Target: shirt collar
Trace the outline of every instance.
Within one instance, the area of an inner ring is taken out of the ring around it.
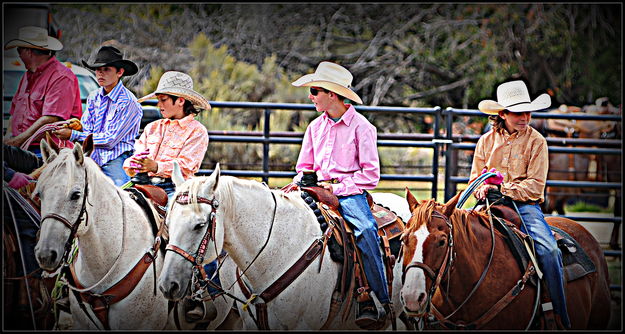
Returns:
[[[43,64],[37,68],[35,72],[37,73],[41,73],[42,72],[53,64],[56,60],[55,56],[52,56],[50,59]]]
[[[102,98],[107,97],[113,101],[117,100],[121,94],[124,86],[121,80],[119,80],[116,86],[112,89],[110,93],[106,94],[105,95],[104,87],[100,87],[99,92],[100,97]]]
[[[191,114],[186,116],[181,119],[171,120],[173,119],[166,119],[165,122],[167,124],[178,124],[179,127],[184,128],[190,124],[194,119],[195,114]]]
[[[346,106],[349,106],[345,113],[341,116],[341,118],[339,122],[343,121],[349,127],[354,117],[356,112],[354,107],[350,104],[346,104]],[[326,119],[325,120],[329,122],[332,119],[328,116],[327,112],[324,112],[322,116]]]

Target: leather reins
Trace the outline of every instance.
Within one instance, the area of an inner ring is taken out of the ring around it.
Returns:
[[[443,262],[437,274],[426,264],[414,261],[405,267],[402,276],[402,285],[404,281],[406,273],[410,268],[421,268],[434,282],[431,287],[427,297],[427,301],[422,308],[416,312],[405,311],[408,316],[417,317],[423,317],[431,313],[437,319],[442,326],[448,329],[477,329],[491,320],[517,296],[518,296],[523,289],[528,279],[536,272],[534,266],[530,261],[522,277],[509,291],[478,319],[470,323],[454,323],[448,319],[456,313],[460,308],[464,306],[483,281],[490,267],[494,253],[495,243],[494,229],[490,207],[487,200],[487,206],[489,213],[490,226],[492,242],[492,246],[488,262],[478,281],[463,302],[452,312],[445,317],[431,302],[432,297],[440,285],[441,279],[445,273],[449,273],[450,269],[453,265],[454,256],[453,247],[453,226],[450,222],[448,217],[436,211],[432,211],[432,217],[442,218],[450,229],[448,246],[446,252]]]

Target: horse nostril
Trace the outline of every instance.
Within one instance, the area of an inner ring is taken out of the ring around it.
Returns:
[[[418,302],[420,305],[424,303],[426,295],[424,294],[426,293],[420,293],[418,297]]]
[[[179,290],[179,286],[176,282],[172,282],[170,286],[170,291],[169,291],[171,295],[173,295]]]
[[[56,261],[57,256],[57,252],[53,250],[52,249],[50,257],[51,263],[55,263]]]

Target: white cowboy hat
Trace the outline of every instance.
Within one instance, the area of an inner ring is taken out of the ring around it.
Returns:
[[[524,81],[520,80],[517,80],[500,84],[497,89],[497,101],[489,100],[483,100],[478,104],[478,108],[481,112],[492,115],[497,115],[500,110],[508,110],[512,112],[526,112],[543,110],[551,106],[551,99],[549,95],[545,93],[542,94],[532,101],[529,94],[528,89]]]
[[[195,106],[207,110],[211,109],[209,102],[200,94],[193,90],[193,81],[191,77],[185,73],[174,71],[168,71],[161,76],[156,91],[139,99],[138,102],[142,102],[146,100],[154,97],[158,94],[167,94],[182,97],[188,100]]]
[[[48,31],[44,28],[33,26],[26,26],[19,29],[18,34],[18,38],[10,40],[5,44],[4,49],[6,50],[17,47],[21,47],[57,51],[61,50],[63,47],[62,43],[57,39],[48,35]]]
[[[320,63],[314,73],[305,75],[291,84],[297,87],[306,86],[312,86],[324,88],[357,103],[361,104],[363,103],[361,99],[351,88],[353,77],[351,73],[345,68],[335,63],[325,61]]]

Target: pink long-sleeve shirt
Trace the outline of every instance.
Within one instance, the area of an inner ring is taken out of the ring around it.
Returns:
[[[337,179],[340,183],[332,184],[333,193],[338,196],[345,196],[363,193],[363,189],[374,189],[378,184],[380,177],[380,167],[377,146],[377,130],[365,117],[357,112],[351,104],[348,109],[338,122],[331,119],[325,112],[310,123],[305,133],[301,149],[296,166],[296,175],[293,181],[300,181],[304,170],[315,170],[319,180]]]

